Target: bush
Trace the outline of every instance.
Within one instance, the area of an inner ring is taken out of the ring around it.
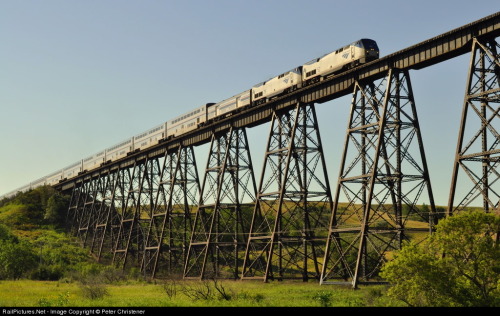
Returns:
[[[0,240],[0,279],[18,279],[25,275],[37,265],[37,257],[28,243],[24,242],[16,242]]]
[[[317,293],[313,296],[313,300],[317,301],[319,302],[321,307],[329,307],[331,306],[332,296],[333,296],[332,292],[323,291],[318,293]]]
[[[49,198],[47,202],[47,206],[44,215],[44,220],[51,224],[55,224],[62,225],[65,221],[65,215],[68,209],[69,205],[69,197],[56,193]]]
[[[193,300],[214,300],[216,299],[229,301],[233,298],[234,294],[230,291],[219,281],[215,279],[210,280],[205,280],[192,286],[186,286],[182,287],[183,293],[188,297]]]
[[[381,276],[393,284],[387,294],[412,306],[449,306],[464,307],[487,306],[500,306],[500,249],[497,243],[497,236],[500,229],[500,216],[481,212],[466,212],[443,219],[436,227],[436,232],[425,242],[419,245],[412,243],[405,245],[392,261],[387,263],[382,270]]]
[[[0,241],[4,241],[17,242],[18,240],[16,236],[12,234],[12,233],[8,227],[2,224],[0,224]]]
[[[173,298],[176,296],[178,291],[179,285],[177,281],[178,280],[169,280],[165,281],[166,282],[161,285],[164,291],[168,298],[172,299]]]
[[[109,293],[106,287],[102,284],[100,283],[90,282],[88,283],[83,283],[80,285],[81,293],[82,291],[82,296],[88,299],[95,300],[104,298],[105,296],[109,296]]]
[[[65,219],[63,215],[68,206],[68,197],[60,194],[50,186],[37,188],[25,193],[19,193],[15,197],[3,200],[0,209],[0,255],[0,279],[14,279],[22,277],[28,277],[32,279],[47,280],[57,280],[68,276],[71,271],[77,270],[80,266],[85,265],[90,261],[88,250],[81,247],[65,234],[52,230],[53,224],[62,224]]]
[[[34,269],[31,274],[30,279],[37,280],[52,281],[56,281],[60,279],[64,276],[64,269],[62,266],[56,265],[40,265],[39,267]]]

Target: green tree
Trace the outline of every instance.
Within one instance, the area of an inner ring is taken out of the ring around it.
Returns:
[[[17,242],[17,237],[14,235],[12,233],[9,228],[5,225],[0,223],[0,241],[13,241]]]
[[[52,224],[62,224],[65,219],[65,213],[68,209],[69,203],[68,197],[60,194],[56,193],[48,198],[47,205],[44,216],[44,220]]]
[[[37,263],[37,258],[31,246],[25,242],[11,242],[13,241],[0,240],[0,279],[18,279],[34,268]]]
[[[405,245],[392,261],[385,264],[380,275],[392,284],[388,294],[413,306],[450,306],[463,307],[486,306],[500,306],[500,251],[497,240],[500,229],[500,216],[482,212],[465,212],[441,220],[436,227],[436,232],[426,241],[419,245],[412,243]]]

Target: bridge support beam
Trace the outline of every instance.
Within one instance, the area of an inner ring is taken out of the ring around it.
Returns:
[[[261,279],[265,282],[272,279],[301,279],[306,281],[312,278],[318,280],[321,272],[321,260],[323,256],[332,206],[331,194],[314,105],[298,103],[293,110],[273,114],[256,204],[254,210],[244,261],[242,279]]]
[[[116,246],[114,247],[113,262],[117,267],[125,268],[130,255],[134,257],[136,266],[140,266],[144,250],[146,232],[153,212],[154,200],[158,187],[158,181],[160,174],[160,167],[159,158],[145,158],[134,162],[133,168],[129,168],[125,174],[123,187],[126,188],[125,195],[125,202],[120,211],[120,224],[116,238]]]
[[[71,232],[74,235],[76,235],[78,231],[81,216],[81,212],[83,205],[85,197],[84,188],[84,182],[78,182],[72,190],[69,205],[68,211],[66,217],[66,224],[67,230]]]
[[[402,240],[411,238],[412,232],[422,230],[428,231],[433,229],[435,207],[424,150],[410,79],[408,72],[393,69],[377,84],[356,82],[354,89],[350,115],[334,202],[333,211],[320,284],[347,283],[356,288],[360,281],[374,280],[388,252],[400,248]],[[430,203],[422,208],[416,206],[420,203]],[[427,199],[421,199],[423,194],[427,195]]]
[[[109,255],[113,253],[116,241],[116,230],[120,222],[118,211],[123,203],[120,193],[120,188],[123,171],[118,170],[97,176],[84,182],[79,182],[72,191],[67,219],[68,228],[74,235],[78,236],[84,246],[90,246],[90,250],[99,262],[104,256],[111,261],[111,257]]]
[[[72,228],[74,233],[80,240],[83,246],[88,246],[88,240],[92,241],[94,233],[95,225],[99,212],[102,206],[101,202],[103,194],[103,179],[100,175],[82,184],[79,188],[74,188],[70,204],[70,210],[73,210]]]
[[[447,215],[451,215],[469,206],[481,206],[485,212],[498,211],[500,194],[500,174],[498,170],[500,159],[500,136],[498,132],[500,104],[500,74],[499,45],[494,39],[481,41],[474,39],[473,44],[466,89],[461,119],[449,198]],[[460,177],[460,186],[456,186]]]
[[[161,170],[158,189],[146,236],[146,242],[141,266],[141,270],[146,274],[154,278],[159,274],[163,276],[176,275],[182,275],[186,260],[192,226],[192,215],[197,204],[200,191],[200,185],[193,148],[180,146],[175,152],[166,152]]]
[[[236,279],[240,277],[240,272],[243,252],[246,244],[246,233],[249,229],[251,214],[256,193],[256,187],[249,147],[245,128],[232,128],[226,133],[212,136],[208,161],[206,167],[198,209],[195,217],[187,259],[185,263],[184,278],[229,278]]]
[[[100,206],[95,215],[96,219],[93,228],[93,235],[90,250],[94,254],[99,262],[105,256],[108,262],[110,258],[109,256],[114,249],[116,238],[115,239],[116,229],[120,222],[116,206],[119,195],[117,191],[120,177],[120,170],[113,172],[109,171],[101,177],[102,189],[102,194],[99,201]]]

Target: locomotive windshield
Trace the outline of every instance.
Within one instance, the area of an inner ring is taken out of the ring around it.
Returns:
[[[361,44],[364,48],[368,50],[372,49],[378,51],[379,49],[376,42],[374,40],[368,39],[363,39],[359,41],[361,42]]]

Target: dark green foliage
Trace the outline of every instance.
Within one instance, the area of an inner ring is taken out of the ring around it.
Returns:
[[[69,198],[61,194],[50,186],[37,188],[25,193],[19,193],[14,198],[1,200],[0,213],[0,240],[0,279],[13,279],[24,277],[41,280],[58,280],[88,264],[89,260],[88,252],[66,234],[55,231],[53,227],[60,227],[64,224]]]
[[[86,249],[81,248],[79,244],[75,244],[73,240],[64,234],[51,231],[44,231],[42,235],[32,241],[32,244],[36,251],[39,258],[39,266],[35,269],[31,275],[31,279],[46,280],[57,280],[65,276],[68,272],[77,271],[83,266],[86,266],[89,259]]]
[[[37,268],[33,270],[30,276],[30,279],[36,280],[40,280],[55,281],[61,279],[64,275],[64,267],[59,265],[52,265],[40,264]]]
[[[59,193],[56,193],[50,197],[47,202],[47,206],[45,211],[44,218],[45,221],[51,224],[62,224],[65,220],[65,216],[69,206],[69,198],[66,196]]]
[[[4,241],[17,242],[18,240],[18,238],[13,234],[12,233],[8,227],[2,224],[0,224],[0,241]]]
[[[12,198],[2,200],[0,207],[0,220],[11,227],[22,230],[29,230],[36,229],[43,225],[49,224],[62,225],[65,219],[64,215],[68,208],[69,201],[69,197],[65,196],[61,194],[50,186],[43,186],[27,192],[18,194]]]
[[[19,279],[25,275],[36,266],[37,258],[32,249],[31,245],[25,242],[14,241],[10,240],[0,240],[0,279]]]
[[[313,296],[313,300],[318,301],[321,307],[330,307],[331,305],[332,297],[333,293],[329,291],[322,291],[317,293]]]
[[[26,218],[27,221],[32,224],[37,225],[43,224],[44,215],[47,207],[49,198],[57,192],[52,187],[44,186],[16,196],[13,203],[23,205]]]
[[[440,221],[436,228],[436,232],[425,242],[419,245],[410,243],[403,247],[394,260],[384,266],[381,276],[389,281],[392,285],[388,293],[392,296],[407,303],[411,306],[447,306],[464,307],[487,306],[500,306],[500,249],[497,243],[497,235],[500,230],[500,216],[481,212],[463,212]]]
[[[33,251],[30,244],[19,240],[5,225],[0,224],[0,279],[17,279],[23,276],[36,265],[36,256]]]

